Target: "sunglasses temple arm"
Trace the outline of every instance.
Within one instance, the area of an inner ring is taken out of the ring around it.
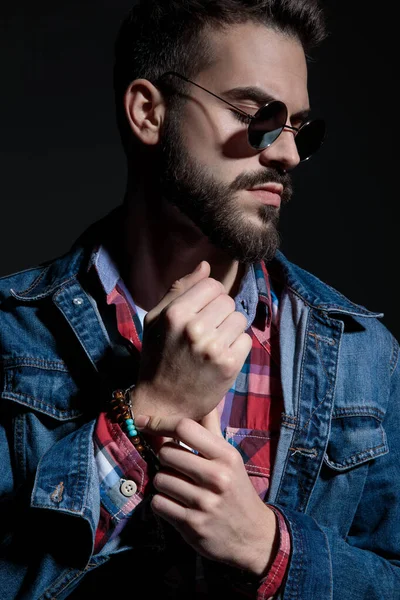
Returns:
[[[175,72],[172,71],[170,72],[165,73],[165,75],[172,75],[176,76],[185,81],[192,84],[206,92],[216,98],[220,100],[234,109],[244,115],[250,119],[254,119],[254,116],[249,114],[222,98],[210,91],[198,84],[179,74]]]

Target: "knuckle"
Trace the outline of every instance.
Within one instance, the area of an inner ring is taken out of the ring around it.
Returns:
[[[190,342],[195,343],[201,339],[204,334],[205,329],[203,324],[201,321],[195,320],[196,321],[191,321],[186,325],[185,332],[186,336]]]
[[[152,311],[150,311],[145,315],[144,320],[144,328],[148,327],[151,322],[153,318],[153,314]]]
[[[252,347],[252,339],[250,335],[246,333],[244,333],[242,334],[243,342],[244,346],[247,353],[249,352]]]
[[[239,322],[243,329],[247,328],[247,318],[243,313],[237,312],[236,311],[237,318]]]
[[[199,497],[198,502],[198,508],[202,511],[206,513],[210,513],[214,512],[216,508],[218,503],[218,500],[213,493],[204,493]]]
[[[223,362],[221,362],[220,367],[221,373],[223,377],[229,379],[233,377],[237,374],[241,367],[237,362],[235,358],[231,355],[224,356]]]
[[[201,511],[189,511],[187,515],[186,521],[191,530],[196,536],[199,541],[205,536],[205,524],[204,513]]]
[[[222,493],[228,490],[231,484],[231,476],[228,470],[221,468],[212,475],[211,480],[211,484],[218,492]]]
[[[170,288],[170,291],[175,292],[183,292],[185,287],[182,279],[176,279],[172,284]]]
[[[223,301],[226,306],[226,308],[232,312],[234,312],[236,307],[236,306],[235,302],[233,298],[227,294],[223,294],[225,295],[221,295],[221,301]]]
[[[213,362],[218,363],[221,358],[221,354],[222,350],[221,345],[217,340],[211,340],[207,345],[207,346],[204,351],[204,359],[208,362]]]
[[[176,426],[176,430],[177,438],[180,439],[185,436],[186,432],[187,434],[188,426],[190,425],[191,421],[190,419],[186,417],[182,417],[178,422]]]
[[[215,295],[220,294],[225,291],[223,286],[220,282],[213,278],[207,278],[204,282],[204,286],[211,292],[215,294]]]
[[[230,469],[234,470],[238,465],[243,463],[243,460],[238,450],[232,446],[230,446],[226,449],[225,460]]]
[[[157,416],[151,416],[147,425],[146,428],[155,432],[160,431],[162,427],[162,421],[161,417]]]
[[[164,310],[164,317],[167,325],[171,327],[175,326],[180,323],[183,317],[183,311],[182,307],[178,304],[173,304],[169,306]]]

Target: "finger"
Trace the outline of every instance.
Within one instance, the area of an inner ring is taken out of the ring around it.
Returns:
[[[217,407],[215,409],[205,416],[199,423],[205,428],[216,436],[223,437],[221,430],[220,418]]]
[[[211,268],[209,263],[203,260],[193,272],[175,281],[159,303],[152,310],[148,312],[145,318],[145,324],[147,325],[153,321],[171,302],[189,289],[201,280],[209,277]]]
[[[166,443],[160,450],[158,454],[160,465],[184,476],[198,485],[202,487],[212,487],[213,483],[213,463],[207,459],[173,443]]]
[[[151,507],[154,512],[174,526],[176,524],[185,522],[187,515],[187,511],[188,509],[177,502],[161,494],[156,494],[151,501]]]
[[[235,303],[233,299],[222,292],[220,295],[212,299],[206,304],[203,303],[203,307],[198,311],[196,316],[191,320],[190,331],[193,331],[194,337],[202,338],[210,336],[214,336],[216,330],[229,316],[235,312]],[[181,300],[183,301],[190,300],[187,294]],[[200,286],[196,286],[196,292],[198,289],[201,294]],[[194,308],[193,302],[190,308]]]
[[[231,313],[214,329],[209,329],[207,335],[205,332],[201,337],[200,334],[198,340],[192,339],[200,348],[207,349],[207,347],[210,343],[215,347],[213,348],[218,355],[226,349],[230,348],[231,346],[247,328],[247,319],[240,313],[236,311]],[[206,325],[201,322],[197,323],[197,330],[193,323],[191,325],[196,336],[196,332],[201,333],[201,329],[206,329]]]
[[[206,306],[221,295],[226,296],[225,288],[222,283],[215,279],[207,277],[198,282],[171,302],[169,306],[166,310],[173,307],[178,312],[183,312],[184,316],[188,314],[193,315],[203,310],[205,306]]]
[[[157,490],[157,491],[189,508],[199,508],[199,487],[192,482],[184,478],[174,471],[170,472],[166,471],[160,471],[155,476],[153,480],[154,486]]]
[[[246,333],[242,333],[232,344],[229,349],[232,356],[233,357],[242,362],[242,366],[252,348],[252,340],[250,336]]]
[[[163,445],[170,442],[173,442],[172,438],[168,437],[160,436],[153,436],[151,442],[151,446],[154,452],[157,454]]]
[[[224,444],[224,440],[219,438],[200,425],[199,423],[188,418],[174,415],[164,416],[156,416],[138,415],[134,417],[137,429],[146,433],[159,436],[165,436],[180,440],[192,448],[196,450],[203,456],[210,459],[218,458],[223,450]]]

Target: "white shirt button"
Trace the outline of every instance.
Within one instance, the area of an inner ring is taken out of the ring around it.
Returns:
[[[137,486],[135,482],[131,480],[123,480],[122,478],[121,483],[120,490],[122,494],[126,497],[130,497],[134,495],[135,494],[137,490]]]
[[[83,303],[83,299],[79,297],[77,297],[73,299],[73,303],[78,306],[82,305]]]

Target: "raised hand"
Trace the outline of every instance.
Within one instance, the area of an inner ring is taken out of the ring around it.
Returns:
[[[194,272],[175,282],[169,291],[155,308],[146,315],[144,330],[142,353],[138,384],[132,395],[134,413],[138,413],[186,416],[198,421],[210,413],[218,404],[233,384],[251,348],[251,337],[244,332],[247,323],[245,317],[235,310],[235,304],[221,283],[210,277],[210,265],[204,260]]]

